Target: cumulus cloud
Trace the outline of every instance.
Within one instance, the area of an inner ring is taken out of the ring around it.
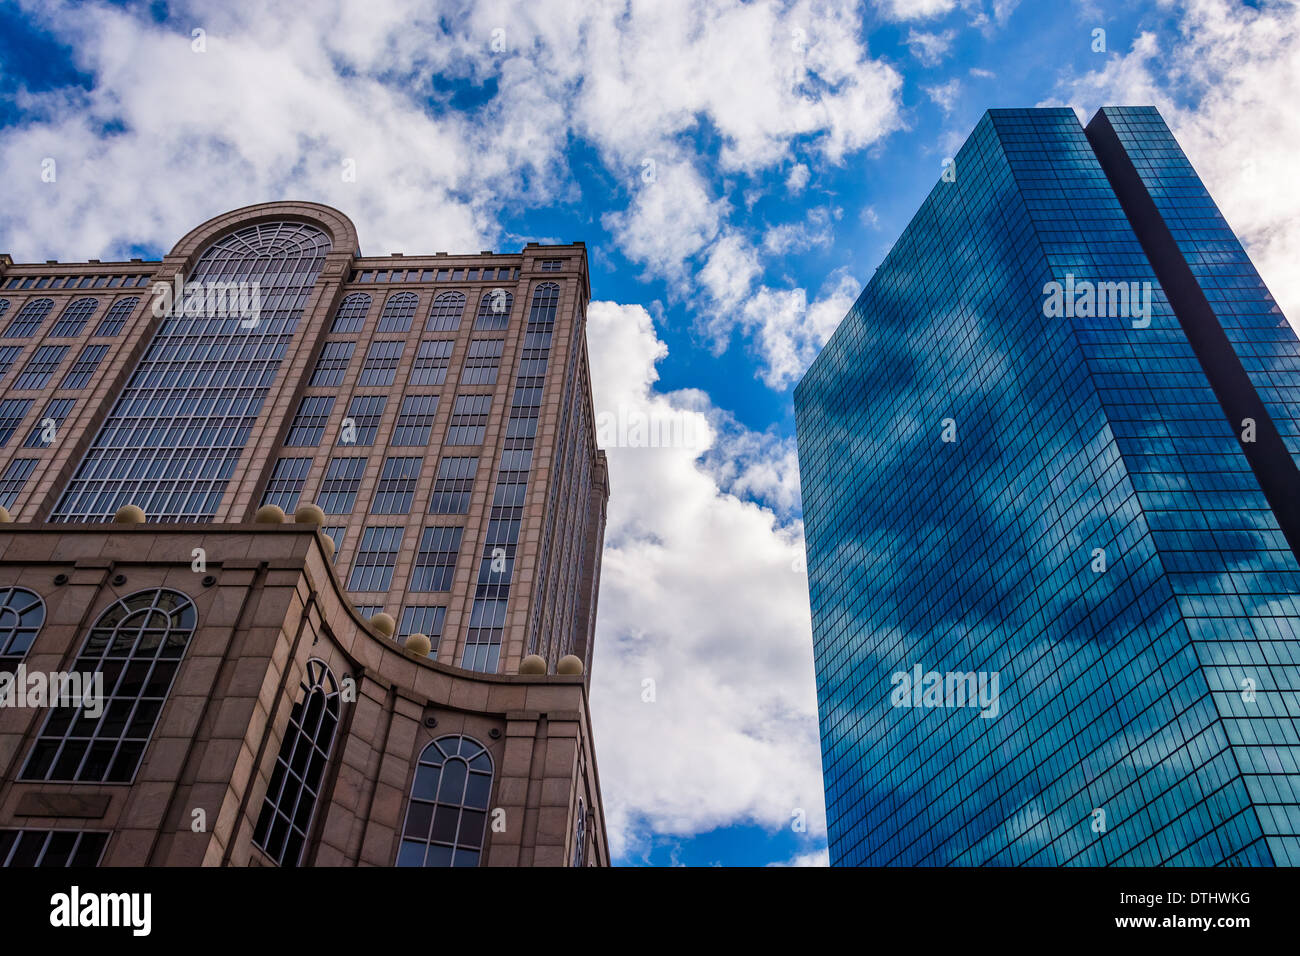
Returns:
[[[795,491],[788,458],[765,473],[758,465],[764,450],[783,445],[777,439],[744,434],[699,393],[657,393],[655,364],[668,353],[642,307],[593,301],[588,314],[594,397],[598,415],[632,409],[651,416],[697,415],[707,445],[725,439],[748,461],[721,472],[703,463],[700,448],[608,448],[612,485],[592,691],[599,760],[613,851],[618,856],[647,850],[651,835],[688,835],[744,821],[776,830],[790,825],[795,810],[806,813],[810,845],[824,839],[825,825],[801,523],[736,494],[752,488],[789,507]]]
[[[899,21],[927,19],[945,15],[957,7],[957,0],[878,0],[877,7],[881,14],[888,19]]]
[[[937,66],[947,54],[956,35],[956,30],[948,30],[941,32],[933,32],[919,31],[914,28],[909,30],[906,42],[911,52],[922,65],[929,67]]]

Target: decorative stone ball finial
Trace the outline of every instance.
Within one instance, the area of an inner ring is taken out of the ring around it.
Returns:
[[[383,612],[379,612],[369,618],[369,623],[372,628],[383,637],[391,638],[395,631],[395,622],[392,616]]]
[[[295,523],[307,524],[324,525],[325,514],[321,508],[312,502],[304,502],[295,510]]]
[[[275,524],[282,524],[285,520],[285,513],[279,506],[273,505],[264,505],[257,510],[254,517],[254,523]]]
[[[119,508],[114,516],[113,522],[123,524],[141,524],[145,522],[146,518],[145,512],[139,507],[133,504],[127,504]]]
[[[419,657],[427,657],[431,651],[432,647],[430,639],[427,635],[416,633],[408,636],[404,645],[404,650],[411,655]]]
[[[584,670],[584,664],[581,658],[571,654],[562,657],[557,663],[557,674],[567,676],[579,676],[583,674]]]
[[[547,663],[545,659],[539,655],[532,654],[523,658],[519,666],[518,673],[521,675],[543,675],[547,673]]]

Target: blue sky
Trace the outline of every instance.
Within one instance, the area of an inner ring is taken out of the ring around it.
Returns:
[[[791,389],[985,108],[1069,104],[1088,114],[1104,103],[1158,104],[1284,306],[1294,316],[1300,204],[1292,170],[1300,129],[1293,105],[1300,90],[1300,20],[1294,3],[931,0],[651,3],[410,3],[376,0],[362,4],[0,4],[1,247],[18,261],[159,256],[198,222],[248,202],[299,198],[329,203],[353,218],[365,253],[512,250],[529,241],[586,241],[594,288],[589,331],[597,409],[696,422],[709,439],[696,447],[610,449],[613,488],[593,681],[596,739],[612,845],[621,863],[663,865],[817,864],[825,846]],[[59,164],[55,184],[39,179],[45,157]],[[356,182],[339,177],[343,161],[356,161]],[[656,700],[644,700],[644,680],[656,681]]]

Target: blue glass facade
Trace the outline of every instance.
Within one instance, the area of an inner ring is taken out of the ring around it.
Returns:
[[[1109,109],[1085,131],[1070,109],[994,110],[985,115],[795,392],[831,861],[841,865],[1300,864],[1300,570],[1278,494],[1293,491],[1294,455],[1259,448],[1295,437],[1298,343],[1163,123],[1153,110]],[[1236,418],[1242,403],[1258,412],[1261,447]],[[1186,303],[1198,288],[1212,308],[1202,313]],[[1179,254],[1156,248],[1163,228]],[[1129,157],[1135,176],[1117,167],[1114,156]]]

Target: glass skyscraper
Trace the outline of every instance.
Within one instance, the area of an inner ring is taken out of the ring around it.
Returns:
[[[984,116],[795,391],[831,862],[840,865],[1296,865],[1300,852],[1300,343],[1156,109],[1107,107],[1084,128],[1070,109],[993,110]]]

